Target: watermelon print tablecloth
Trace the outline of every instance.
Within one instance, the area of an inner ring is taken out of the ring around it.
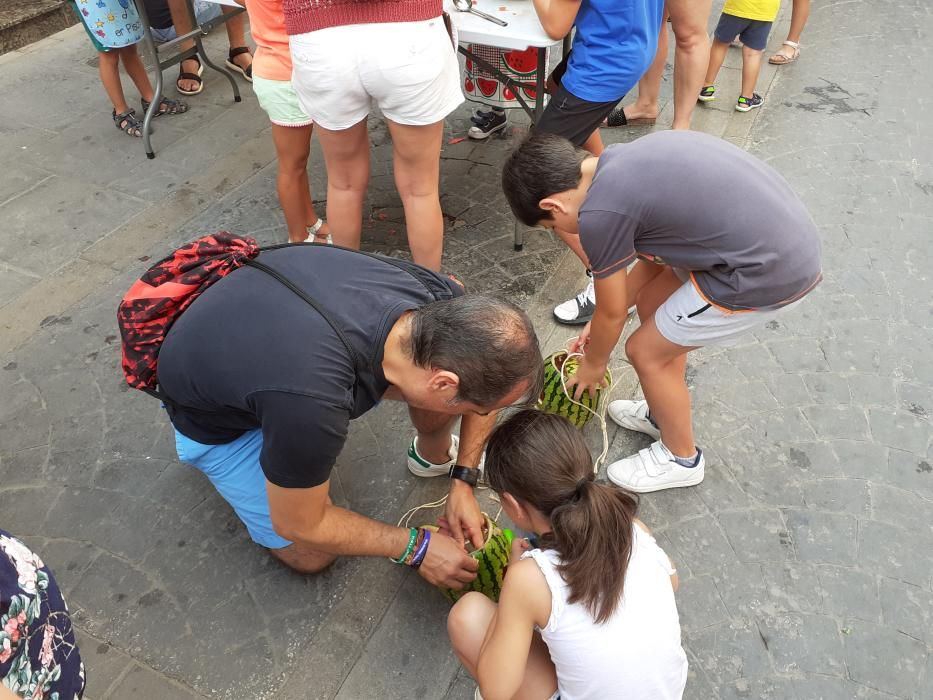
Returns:
[[[521,89],[522,97],[532,105],[536,97],[534,87],[535,82],[539,49],[534,47],[521,51],[503,49],[469,43],[467,50],[499,69],[505,75],[528,86]],[[467,58],[464,79],[464,93],[468,99],[492,106],[507,108],[521,108],[512,89],[503,85],[494,77]]]

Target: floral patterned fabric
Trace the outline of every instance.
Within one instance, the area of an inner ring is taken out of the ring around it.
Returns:
[[[85,682],[85,675],[65,602],[51,573],[37,554],[7,532],[0,530],[0,682],[16,694],[28,700],[73,700],[82,698]]]

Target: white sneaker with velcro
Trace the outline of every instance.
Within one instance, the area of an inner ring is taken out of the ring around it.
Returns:
[[[645,400],[636,401],[630,400],[615,400],[610,403],[607,410],[611,419],[621,427],[646,434],[657,440],[660,436],[660,430],[648,419],[649,407]]]
[[[676,462],[671,452],[659,440],[632,456],[612,463],[607,467],[607,476],[611,482],[628,490],[638,493],[647,493],[666,489],[693,486],[702,482],[704,475],[705,459],[702,451],[698,451],[696,466],[684,467]]]

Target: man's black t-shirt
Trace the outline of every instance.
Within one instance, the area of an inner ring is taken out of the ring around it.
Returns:
[[[314,308],[270,275],[251,267],[240,268],[207,289],[174,323],[160,350],[158,372],[160,387],[175,405],[167,407],[174,427],[185,436],[204,444],[225,444],[250,430],[262,428],[263,442],[260,463],[267,479],[280,487],[313,487],[326,481],[346,438],[349,420],[360,416],[378,403],[388,386],[381,367],[385,340],[401,314],[435,300],[463,294],[458,284],[413,264],[328,246],[300,245],[261,253],[258,260],[284,275],[326,310],[350,342],[363,366],[357,367],[336,332]]]

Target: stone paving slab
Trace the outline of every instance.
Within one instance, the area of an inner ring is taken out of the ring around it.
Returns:
[[[157,404],[126,388],[121,379],[114,316],[116,301],[142,269],[174,245],[220,227],[247,231],[266,243],[285,239],[268,128],[247,87],[242,105],[230,106],[229,88],[212,75],[187,116],[157,124],[157,159],[146,163],[138,143],[113,139],[91,49],[79,26],[0,58],[0,89],[18,98],[0,103],[0,160],[19,164],[0,175],[0,254],[0,510],[4,527],[24,536],[52,566],[71,604],[89,674],[89,700],[140,698],[471,698],[475,686],[447,649],[443,598],[414,575],[377,560],[344,560],[317,578],[292,575],[251,544],[235,516],[200,475],[177,463],[170,429]],[[861,2],[814,6],[802,60],[786,68],[764,67],[760,87],[767,105],[757,113],[736,116],[728,99],[698,108],[695,126],[740,144],[779,168],[807,201],[824,236],[826,280],[802,307],[732,348],[703,350],[688,367],[699,440],[710,460],[703,485],[642,498],[642,516],[677,563],[683,581],[678,597],[690,670],[686,698],[933,698],[933,525],[933,402],[929,281],[933,138],[929,122],[904,106],[903,95],[929,92],[926,82],[910,81],[904,51],[918,67],[930,56],[929,7],[913,0],[883,10]],[[572,333],[550,321],[551,307],[579,290],[582,267],[550,234],[528,230],[523,253],[512,251],[513,223],[497,185],[499,163],[528,122],[516,115],[509,138],[446,143],[468,129],[469,104],[449,119],[442,164],[446,267],[479,291],[505,295],[528,309],[546,351],[561,347]],[[395,521],[406,509],[442,496],[444,483],[409,477],[403,461],[410,430],[402,408],[386,404],[355,423],[334,477],[334,499],[370,516]],[[391,151],[384,128],[373,121],[373,181],[365,211],[364,245],[368,250],[407,256],[401,206],[391,180]],[[609,425],[609,462],[649,444],[646,438]],[[638,395],[635,375],[617,354],[615,397]],[[731,51],[720,81],[722,95],[737,91],[739,53]],[[310,176],[316,199],[324,200],[325,180],[316,144]],[[662,89],[661,129],[671,118],[669,68]],[[627,141],[649,130],[603,130],[606,142]],[[584,433],[595,454],[602,449],[603,436],[595,421]],[[778,45],[790,12],[787,2],[770,43]],[[207,39],[215,54],[226,42],[216,34]]]

